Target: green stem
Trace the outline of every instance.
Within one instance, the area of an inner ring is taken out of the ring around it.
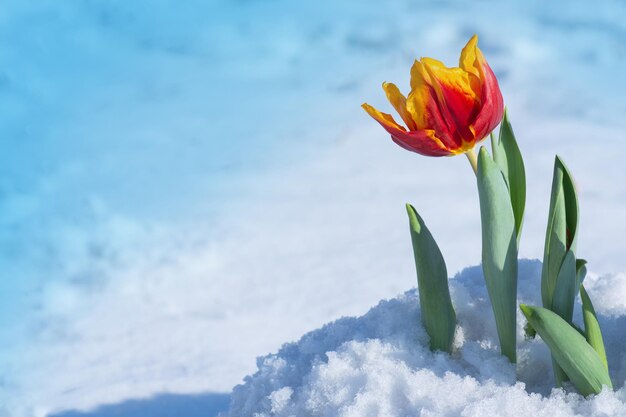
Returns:
[[[475,174],[477,175],[477,156],[473,148],[468,151],[465,154],[468,159],[471,166]]]

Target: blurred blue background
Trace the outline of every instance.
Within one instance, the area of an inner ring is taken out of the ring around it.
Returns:
[[[626,271],[623,242],[626,195],[623,160],[625,132],[626,4],[621,1],[340,1],[293,2],[285,0],[141,1],[6,1],[0,11],[0,394],[0,416],[39,416],[70,409],[82,410],[162,393],[226,393],[255,367],[253,359],[340,315],[362,313],[382,297],[390,297],[415,285],[402,210],[406,200],[417,204],[437,233],[451,273],[479,262],[477,205],[472,175],[462,158],[427,159],[401,151],[359,107],[364,100],[388,112],[380,84],[392,80],[406,91],[412,59],[430,55],[455,66],[461,49],[472,34],[478,33],[480,46],[499,79],[526,160],[529,177],[529,208],[522,256],[541,257],[552,160],[556,151],[567,159],[580,182],[583,217],[581,248],[595,273]]]

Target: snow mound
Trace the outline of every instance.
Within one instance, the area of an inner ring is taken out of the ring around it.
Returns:
[[[623,353],[626,306],[616,301],[615,288],[624,287],[624,275],[589,277],[586,284],[598,310],[605,335],[615,392],[604,391],[599,395],[586,399],[575,393],[553,388],[549,351],[540,340],[525,340],[523,336],[524,319],[518,314],[518,360],[517,369],[499,355],[495,326],[480,267],[466,269],[450,280],[451,291],[459,323],[455,340],[455,352],[451,355],[430,352],[427,347],[428,338],[420,323],[419,299],[415,289],[393,299],[382,301],[362,317],[340,319],[305,335],[297,342],[284,345],[278,352],[258,359],[258,371],[233,390],[231,408],[224,416],[359,416],[530,416],[626,416],[626,391],[623,386],[626,357]],[[518,302],[539,304],[539,288],[541,265],[540,261],[522,260],[520,264]],[[605,299],[608,309],[604,312]]]

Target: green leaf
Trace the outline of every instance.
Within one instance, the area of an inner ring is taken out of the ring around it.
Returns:
[[[578,286],[582,285],[583,282],[585,277],[586,277],[587,269],[586,267],[587,261],[583,259],[578,259],[577,258],[576,263],[577,287]]]
[[[573,311],[575,300],[578,290],[576,270],[576,259],[572,251],[568,250],[562,264],[557,277],[556,284],[550,308],[550,310],[556,313],[568,323],[572,324]],[[560,368],[553,358],[553,368],[557,387],[562,387],[562,382],[568,380],[567,376]]]
[[[606,367],[598,354],[578,331],[556,314],[545,308],[521,305],[520,308],[532,326],[539,334],[550,350],[553,357],[569,378],[578,391],[585,396],[600,393],[604,385],[612,389],[612,384]]]
[[[563,188],[566,212],[567,232],[567,248],[575,251],[576,246],[579,215],[579,208],[577,194],[575,184],[572,176],[569,170],[563,161],[557,155],[555,164],[558,164],[563,172]]]
[[[580,286],[580,291],[582,303],[583,318],[585,326],[585,336],[587,341],[590,345],[597,353],[608,371],[608,364],[601,330],[594,307],[583,285]]]
[[[508,187],[516,225],[517,243],[519,244],[523,222],[526,198],[526,180],[524,163],[509,120],[507,110],[505,109],[504,117],[500,126],[499,139],[496,141],[492,133],[492,139],[493,159],[501,169]]]
[[[553,373],[555,377],[555,383],[556,387],[562,387],[564,382],[569,380],[569,378],[565,372],[559,365],[554,356],[552,354]]]
[[[579,286],[576,271],[576,259],[572,250],[568,250],[562,264],[558,275],[550,309],[559,315],[566,321],[571,324],[572,321],[575,299],[577,295]]]
[[[481,213],[482,235],[482,263],[484,275],[494,314],[500,342],[502,354],[508,357],[511,362],[516,363],[516,321],[517,275],[518,271],[516,231],[515,220],[506,183],[501,171],[483,146],[479,153],[477,178]]]
[[[422,322],[430,339],[430,347],[432,351],[439,350],[447,352],[452,351],[456,322],[456,318],[449,291],[447,270],[443,256],[432,235],[415,209],[408,203],[406,207],[408,214],[417,274]]]
[[[578,225],[579,211],[576,190],[571,174],[561,159],[557,155],[555,161],[550,206],[544,253],[542,273],[542,300],[544,307],[550,308],[562,262],[568,250],[575,251]]]
[[[579,285],[585,273],[584,262],[577,262],[575,257],[576,237],[578,225],[578,204],[575,186],[571,174],[558,155],[555,160],[550,206],[547,229],[542,270],[541,291],[543,306],[555,312],[570,323],[573,313],[573,308]],[[558,387],[567,377],[553,359],[555,378]]]
[[[551,308],[553,294],[555,289],[559,271],[567,250],[566,246],[567,238],[567,232],[566,209],[563,187],[563,171],[557,157],[554,169],[550,205],[544,250],[544,255],[542,269],[541,287],[542,301],[544,307]]]

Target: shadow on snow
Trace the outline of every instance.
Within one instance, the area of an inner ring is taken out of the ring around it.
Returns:
[[[182,417],[214,417],[227,409],[230,401],[230,395],[221,393],[207,393],[186,395],[182,394],[162,394],[148,399],[128,400],[117,404],[105,405],[90,411],[65,411],[48,416],[51,417]]]

